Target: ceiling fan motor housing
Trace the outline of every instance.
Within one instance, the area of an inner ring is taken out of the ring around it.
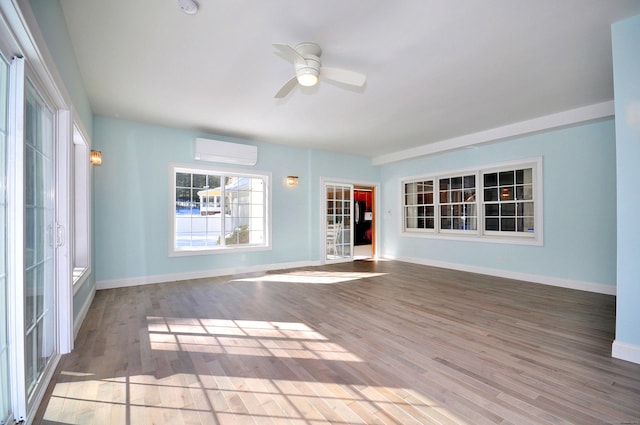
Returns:
[[[312,86],[316,84],[319,76],[320,68],[320,59],[316,56],[309,56],[305,58],[306,64],[295,64],[296,75],[300,84],[304,86]]]
[[[299,84],[303,86],[314,86],[318,81],[321,66],[320,57],[322,50],[317,44],[309,42],[296,44],[295,50],[305,59],[305,64],[296,62],[295,65],[296,74]]]

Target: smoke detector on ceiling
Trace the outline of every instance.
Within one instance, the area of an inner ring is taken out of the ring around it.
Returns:
[[[178,0],[178,3],[182,11],[187,14],[192,15],[196,14],[198,11],[198,4],[193,0]]]

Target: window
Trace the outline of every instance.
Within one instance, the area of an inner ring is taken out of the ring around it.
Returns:
[[[72,162],[73,178],[72,190],[73,202],[72,241],[73,280],[74,286],[79,283],[89,269],[90,249],[90,218],[89,201],[90,197],[89,190],[90,183],[89,178],[89,147],[81,131],[74,124],[73,135],[73,158]]]
[[[483,174],[484,188],[485,232],[533,232],[535,228],[535,218],[533,196],[533,168],[528,168],[488,173]]]
[[[270,175],[231,170],[226,170],[202,167],[198,168],[184,167],[172,165],[170,174],[172,179],[171,209],[172,233],[170,255],[183,255],[220,252],[231,249],[269,249],[269,185]]]
[[[473,173],[472,175],[457,176],[449,178],[442,178],[438,179],[439,183],[440,217],[440,230],[477,230],[477,211],[475,186],[476,177]]]
[[[404,183],[405,199],[404,213],[405,217],[405,229],[434,229],[434,219],[435,215],[434,206],[433,180],[423,180]]]
[[[468,236],[475,239],[509,241],[520,241],[524,243],[541,243],[542,238],[541,191],[541,158],[524,162],[507,164],[484,169],[453,173],[446,173],[440,176],[419,177],[402,181],[403,197],[403,233],[409,235],[454,236]]]

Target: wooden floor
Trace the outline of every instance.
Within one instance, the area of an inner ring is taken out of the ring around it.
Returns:
[[[640,365],[610,358],[614,329],[615,297],[396,262],[356,262],[323,267],[99,291],[79,334],[74,352],[63,358],[34,423],[47,424],[432,424],[640,424]]]

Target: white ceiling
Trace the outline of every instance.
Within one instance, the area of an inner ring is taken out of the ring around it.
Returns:
[[[61,0],[72,42],[94,114],[279,144],[365,155],[375,157],[613,99],[610,24],[621,19],[640,14],[639,0],[314,0],[198,0],[200,12],[193,16],[182,13],[176,0]],[[280,101],[272,97],[293,74],[293,66],[277,54],[272,42],[294,44],[311,40],[323,47],[322,65],[351,69],[368,75],[364,90],[347,89],[327,82],[305,89],[298,88]]]

